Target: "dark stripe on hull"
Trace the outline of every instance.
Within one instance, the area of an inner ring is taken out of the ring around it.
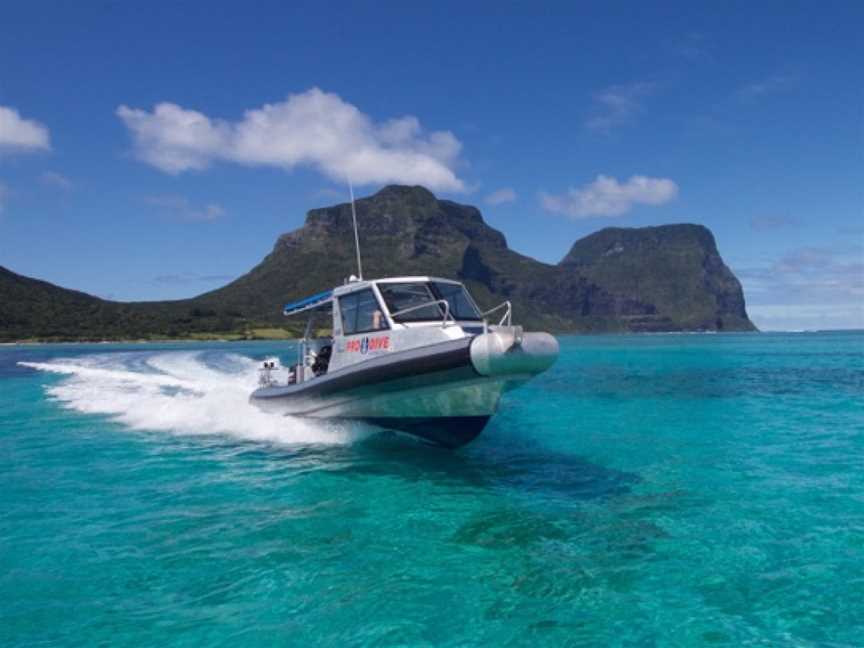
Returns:
[[[403,432],[451,449],[463,446],[475,439],[483,430],[491,417],[486,416],[440,417],[399,417],[365,418],[364,422],[386,429]]]
[[[384,402],[402,399],[404,394],[411,394],[422,400],[430,389],[444,391],[462,387],[478,377],[472,368],[460,367],[460,368],[423,373],[400,379],[374,382],[320,398],[306,399],[303,403],[301,414],[311,416],[341,416],[357,418],[367,418],[363,415],[349,416],[343,413],[346,407],[354,411],[352,404]],[[447,415],[442,412],[442,417]]]
[[[477,375],[470,358],[470,338],[464,339],[428,347],[424,351],[412,350],[372,359],[357,365],[348,367],[298,385],[265,388],[257,390],[252,394],[252,400],[267,401],[297,397],[310,398],[321,398],[339,394],[359,388],[365,388],[393,381],[420,377],[429,374],[457,369],[466,369],[473,377]]]

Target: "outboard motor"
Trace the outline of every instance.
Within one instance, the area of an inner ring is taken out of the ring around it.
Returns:
[[[272,371],[278,371],[278,369],[275,362],[265,362],[259,371],[259,387],[269,387],[275,384],[276,382],[272,375]]]

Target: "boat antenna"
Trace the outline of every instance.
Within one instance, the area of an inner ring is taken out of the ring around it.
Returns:
[[[357,259],[358,279],[363,280],[362,266],[359,241],[355,202],[354,196],[353,187],[350,177],[348,179],[349,190],[351,202],[351,206],[355,243],[356,255]]]

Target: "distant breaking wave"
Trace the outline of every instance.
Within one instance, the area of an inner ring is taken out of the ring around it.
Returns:
[[[46,388],[47,393],[66,407],[84,413],[105,415],[133,429],[164,431],[185,435],[230,435],[241,439],[289,444],[345,444],[364,435],[359,427],[263,413],[248,403],[248,398],[256,383],[258,362],[239,355],[198,352],[161,352],[150,355],[138,353],[114,353],[44,362],[22,362],[18,364],[42,371],[66,375],[67,379]]]

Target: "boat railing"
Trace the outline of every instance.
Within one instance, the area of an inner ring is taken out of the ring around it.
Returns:
[[[511,326],[512,322],[512,305],[510,301],[506,301],[480,314],[483,320],[485,328],[488,324],[487,317],[493,313],[502,309],[506,309],[497,326],[504,326],[506,321],[506,326]]]
[[[435,305],[442,306],[444,311],[442,323],[442,328],[446,328],[448,319],[452,321],[455,325],[456,320],[450,315],[450,305],[448,301],[444,299],[439,300],[429,301],[391,313],[390,315],[394,320],[397,316],[401,315],[424,308]]]

